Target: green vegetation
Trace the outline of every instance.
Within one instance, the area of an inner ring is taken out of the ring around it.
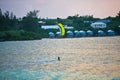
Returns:
[[[17,19],[15,15],[12,14],[14,13],[9,13],[11,12],[7,11],[3,14],[0,8],[0,39],[1,41],[6,40],[4,41],[9,40],[28,40],[41,39],[42,37],[40,31],[41,29],[38,23],[37,13],[39,12],[38,10],[30,11],[29,14],[28,12],[26,16],[21,19]]]
[[[28,40],[41,39],[41,35],[33,32],[22,30],[14,30],[12,31],[4,31],[0,32],[0,39],[3,40],[10,40],[8,41],[15,40]]]
[[[95,32],[96,32],[100,29],[94,29],[89,25],[93,22],[95,22],[99,20],[108,20],[111,21],[107,23],[107,27],[103,29],[100,30],[107,31],[109,29],[113,30],[118,34],[116,35],[120,35],[120,28],[118,27],[120,24],[120,12],[115,16],[117,17],[109,17],[102,19],[98,18],[94,18],[93,15],[79,16],[78,14],[73,16],[69,16],[65,19],[60,19],[60,18],[52,19],[44,19],[38,18],[38,15],[37,15],[39,11],[37,10],[31,11],[27,13],[27,15],[22,18],[16,18],[16,16],[11,12],[7,11],[3,13],[1,9],[0,10],[0,41],[7,40],[30,40],[37,39],[46,38],[48,37],[48,33],[50,32],[54,32],[55,33],[60,30],[51,29],[47,30],[41,29],[41,25],[37,22],[40,21],[46,22],[44,23],[47,25],[56,25],[56,24],[58,21],[58,19],[65,25],[72,26],[75,28],[71,31],[78,30],[83,30],[88,31],[86,30],[91,30]]]

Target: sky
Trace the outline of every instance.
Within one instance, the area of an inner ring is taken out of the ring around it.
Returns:
[[[100,18],[105,18],[109,16],[113,17],[117,15],[117,14],[120,10],[120,0],[0,0],[0,8],[1,8],[3,12],[7,11],[7,10],[14,13],[18,18],[25,16],[29,11],[38,10],[39,10],[38,16],[42,18],[58,18],[56,17],[63,18],[67,18],[69,16],[73,16],[77,14],[79,14],[81,16],[89,15],[93,15],[93,17]]]

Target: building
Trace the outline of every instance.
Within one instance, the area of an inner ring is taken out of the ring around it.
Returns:
[[[79,31],[77,30],[75,30],[74,33],[74,37],[79,37],[80,35]]]
[[[38,24],[41,25],[45,25],[45,22],[42,21],[38,21]]]
[[[88,32],[86,32],[88,37],[92,37],[94,35],[93,31],[89,30],[86,31]]]
[[[104,31],[100,30],[96,33],[98,33],[98,36],[104,36],[105,35]]]
[[[55,36],[56,35],[52,32],[49,32],[48,36],[49,34],[49,38],[54,38]]]
[[[106,28],[107,27],[106,23],[100,22],[95,22],[91,24],[91,27],[96,28]]]
[[[74,35],[72,31],[67,31],[67,33],[66,33],[68,38],[72,38]]]
[[[61,32],[56,32],[56,38],[61,38],[62,36],[61,37]]]
[[[58,25],[42,25],[41,28],[44,29],[59,29]],[[65,27],[64,25],[65,29],[74,29],[74,27],[65,25]]]
[[[86,32],[82,30],[79,31],[79,36],[81,37],[85,37],[86,36]]]
[[[108,30],[107,33],[108,36],[114,36],[115,34],[116,33],[112,30]]]
[[[97,20],[97,22],[99,22],[108,23],[112,21],[109,19],[100,19],[102,20]]]

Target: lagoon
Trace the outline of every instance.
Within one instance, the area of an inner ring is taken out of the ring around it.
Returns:
[[[110,80],[118,78],[120,78],[120,36],[116,36],[112,37],[96,37],[78,38],[74,38],[54,39],[47,39],[27,41],[12,41],[0,42],[0,79],[3,80],[96,80]],[[57,61],[58,55],[61,59],[61,61]]]

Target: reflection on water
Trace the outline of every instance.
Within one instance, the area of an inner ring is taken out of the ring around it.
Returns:
[[[32,80],[82,80],[86,79],[91,80],[95,79],[99,80],[103,79],[108,80],[112,79],[115,77],[119,78],[120,74],[120,53],[120,37],[98,37],[96,38],[82,38],[62,39],[46,39],[30,41],[14,41],[0,42],[0,79],[3,80],[25,80],[23,79]],[[59,56],[61,57],[61,61],[58,61],[57,58]]]

